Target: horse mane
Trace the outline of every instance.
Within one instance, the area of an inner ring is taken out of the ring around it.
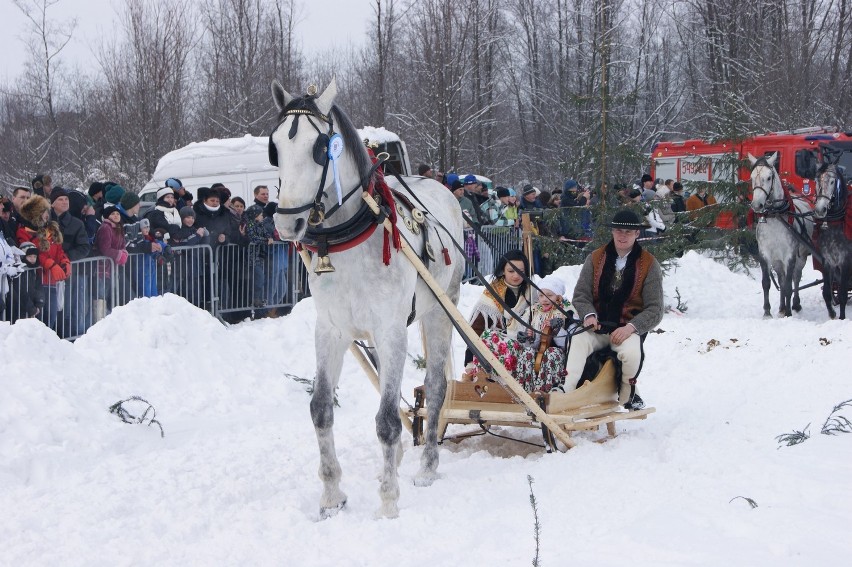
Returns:
[[[345,149],[355,161],[356,166],[360,178],[369,181],[367,177],[372,167],[372,163],[363,140],[359,135],[357,130],[349,118],[337,105],[333,105],[331,111],[335,121],[336,129],[343,138]]]
[[[345,151],[354,159],[360,179],[366,179],[373,166],[363,141],[359,135],[357,130],[347,115],[336,105],[332,105],[330,113],[335,125],[335,131],[343,137]],[[318,116],[324,116],[315,103],[316,96],[308,95],[292,99],[279,113],[277,120],[280,125],[288,112],[294,110],[306,110]]]

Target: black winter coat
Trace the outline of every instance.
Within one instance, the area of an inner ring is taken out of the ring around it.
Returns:
[[[239,221],[226,207],[220,206],[218,210],[214,212],[207,209],[203,202],[200,201],[193,206],[196,216],[195,228],[204,227],[209,231],[209,243],[214,247],[223,244],[240,244],[244,241],[239,231]],[[224,242],[219,242],[219,236],[224,234],[225,238]]]
[[[88,257],[92,248],[85,226],[81,220],[66,212],[59,216],[52,212],[51,217],[59,224],[63,239],[62,247],[70,261],[78,260]]]

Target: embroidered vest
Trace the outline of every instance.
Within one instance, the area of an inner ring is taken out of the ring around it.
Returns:
[[[630,321],[633,317],[644,309],[642,293],[645,280],[654,261],[654,255],[643,249],[635,264],[635,274],[632,282],[621,282],[621,286],[630,285],[629,291],[619,310],[619,323],[623,325]],[[607,258],[606,251],[606,245],[592,252],[593,278],[593,302],[598,314],[599,320],[606,320],[605,317],[612,316],[600,312],[601,298],[611,298],[617,290],[609,289],[601,289],[601,278]],[[629,267],[625,266],[623,271],[627,271]]]

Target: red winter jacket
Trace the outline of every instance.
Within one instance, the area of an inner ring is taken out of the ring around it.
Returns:
[[[63,249],[59,238],[53,235],[49,226],[46,232],[46,237],[49,244],[47,250],[42,250],[41,239],[36,230],[24,225],[19,225],[16,235],[19,245],[25,242],[32,242],[39,251],[39,261],[42,268],[42,285],[53,285],[68,278],[71,274],[71,263]]]

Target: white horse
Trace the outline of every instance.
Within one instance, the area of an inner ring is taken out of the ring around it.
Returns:
[[[849,296],[850,280],[852,276],[852,241],[846,237],[845,230],[848,202],[846,183],[835,162],[825,162],[817,173],[817,194],[814,213],[818,235],[819,250],[822,256],[823,296],[830,319],[834,319],[836,314],[832,304],[834,297],[834,289],[837,289],[840,319],[846,319],[846,305]]]
[[[432,293],[403,254],[392,249],[388,265],[382,259],[388,253],[385,231],[363,202],[362,191],[372,189],[370,157],[351,120],[333,103],[338,90],[334,79],[321,95],[291,96],[275,81],[271,90],[279,111],[278,124],[270,136],[270,162],[278,166],[281,184],[275,224],[282,238],[316,246],[308,281],[316,307],[316,377],[310,408],[320,451],[319,475],[324,485],[319,505],[321,518],[334,514],[346,504],[346,496],[340,487],[341,469],[335,450],[333,434],[333,397],[341,372],[344,354],[355,339],[368,341],[375,349],[381,392],[375,428],[384,454],[380,481],[381,517],[398,516],[398,465],[402,457],[399,404],[403,371],[407,352],[407,324],[419,319],[425,340],[427,366],[425,379],[428,414],[425,448],[414,484],[426,487],[437,478],[437,423],[447,386],[445,372],[449,369],[452,323]],[[396,224],[401,234],[421,257],[425,247],[433,257],[428,269],[453,302],[457,304],[465,260],[448,239],[462,240],[462,214],[456,198],[438,182],[420,177],[406,179],[415,196],[407,195],[414,207],[425,213],[426,224],[418,223],[419,213],[403,212]],[[344,147],[336,165],[343,201],[339,207],[333,165],[328,162],[329,145],[333,153],[341,139]],[[326,270],[324,243],[328,247],[327,258],[335,271],[316,274],[315,269]],[[389,179],[388,184],[399,190],[399,182]],[[421,231],[427,231],[429,246],[425,244]]]
[[[778,156],[777,152],[768,157],[756,158],[749,153],[748,158],[752,165],[751,180],[753,195],[751,206],[758,218],[756,232],[762,276],[762,283],[764,298],[764,317],[772,317],[769,300],[770,270],[774,270],[778,276],[780,292],[779,316],[792,316],[792,310],[800,311],[799,285],[803,268],[810,250],[804,242],[809,242],[813,233],[813,220],[805,214],[811,211],[810,205],[803,199],[792,198],[784,189],[775,166]]]

